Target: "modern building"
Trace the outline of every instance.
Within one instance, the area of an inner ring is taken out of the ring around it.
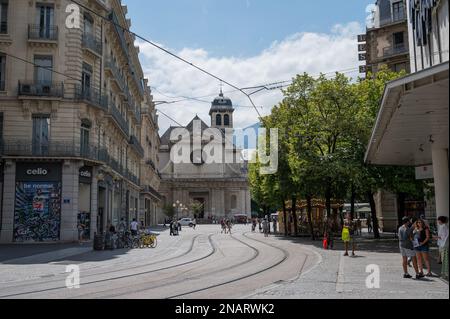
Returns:
[[[131,23],[127,16],[127,8],[118,0],[80,0],[88,9],[80,8],[79,22],[71,16],[71,24],[66,24],[73,1],[68,0],[24,1],[1,0],[0,57],[0,81],[1,195],[0,243],[78,240],[77,226],[81,223],[87,226],[85,235],[92,238],[94,233],[104,231],[109,224],[117,224],[122,217],[127,219],[138,218],[148,224],[156,222],[159,179],[157,171],[158,126],[151,94],[144,77],[138,57],[139,49],[134,46],[135,38],[118,26],[129,28]]]
[[[232,133],[229,137],[225,135],[225,129],[233,130],[233,118],[234,108],[231,100],[221,93],[218,97],[214,99],[210,110],[211,126],[206,125],[197,115],[186,127],[170,127],[161,138],[160,156],[160,169],[162,180],[160,191],[164,198],[165,205],[171,206],[176,203],[178,215],[192,217],[196,215],[200,219],[231,217],[235,214],[245,214],[251,217],[251,199],[246,164],[241,158],[241,150],[234,145]],[[174,161],[174,155],[183,147],[189,151],[187,161]],[[193,147],[195,137],[202,139],[198,148]],[[213,145],[217,147],[217,154],[209,151],[208,147]],[[200,211],[193,209],[193,203],[202,208]],[[184,139],[180,140],[180,135],[185,135]],[[226,161],[225,158],[231,158],[233,161]],[[217,160],[213,160],[208,157],[216,157]]]
[[[378,0],[375,4],[375,9],[373,12],[372,20],[367,29],[365,39],[365,47],[366,73],[376,73],[381,67],[386,66],[394,71],[398,72],[403,70],[409,73],[410,69],[410,65],[407,18],[406,7],[406,0]]]
[[[423,172],[428,166],[433,173],[432,177],[435,190],[435,208],[437,216],[449,216],[449,171],[448,163],[449,131],[449,61],[449,13],[448,0],[407,0],[408,26],[408,40],[410,44],[411,68],[412,74],[388,83],[385,90],[380,109],[366,156],[367,163],[382,165],[402,165],[418,167]]]

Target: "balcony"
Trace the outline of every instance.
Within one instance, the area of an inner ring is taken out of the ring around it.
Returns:
[[[132,135],[131,135],[129,143],[140,156],[143,157],[145,156],[145,152],[139,141],[136,136]]]
[[[110,104],[110,113],[115,121],[119,126],[122,131],[123,131],[125,135],[129,136],[129,127],[128,123],[120,112],[118,108],[113,104]]]
[[[115,159],[109,156],[109,158],[107,164],[108,165],[115,171],[121,175],[124,175],[125,172],[122,165]]]
[[[82,37],[82,46],[86,49],[87,49],[96,55],[101,57],[102,55],[102,42],[98,39],[93,36],[93,35],[85,33]]]
[[[396,45],[383,48],[383,57],[388,57],[401,54],[405,54],[408,53],[408,49],[409,50],[405,43],[401,43],[403,44],[398,44]]]
[[[56,82],[52,83],[50,82],[28,81],[19,81],[18,91],[18,95],[21,96],[45,97],[50,98],[64,98],[64,86],[63,82]]]
[[[84,88],[80,85],[76,85],[75,88],[75,100],[80,101],[82,101],[94,106],[102,109],[107,112],[108,110],[108,98],[106,95],[102,95],[98,89],[92,88]]]
[[[31,25],[31,23],[28,27],[28,39],[29,41],[50,42],[55,42],[55,44],[58,40],[58,26],[51,26],[45,27],[38,25]]]
[[[139,185],[140,185],[140,179],[136,176],[130,171],[127,169],[124,174],[126,178],[134,183],[134,184]]]
[[[87,146],[74,145],[73,141],[51,141],[47,143],[36,143],[30,140],[5,140],[3,144],[3,153],[5,156],[16,157],[28,157],[51,158],[77,158],[99,162],[104,162],[106,158],[106,150],[91,145]]]
[[[109,19],[113,22],[112,26],[115,32],[119,38],[121,47],[124,53],[127,58],[129,57],[129,53],[128,44],[125,38],[124,32],[122,28],[119,27],[120,24],[117,16],[113,10],[109,15]]]
[[[115,82],[119,89],[124,93],[126,88],[125,81],[119,70],[114,62],[110,59],[106,59],[105,64],[105,70],[110,72],[112,76],[112,78]]]

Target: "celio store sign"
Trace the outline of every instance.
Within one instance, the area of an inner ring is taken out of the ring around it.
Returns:
[[[57,181],[61,180],[62,167],[60,163],[16,163],[16,176],[17,180],[22,181],[42,181],[46,182],[53,181]]]

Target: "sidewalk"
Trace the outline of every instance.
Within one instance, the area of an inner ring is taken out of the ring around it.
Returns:
[[[403,279],[403,272],[401,262],[401,257],[398,251],[398,242],[368,241],[360,242],[356,257],[343,257],[343,243],[336,242],[335,251],[320,249],[320,243],[302,239],[303,240],[294,240],[306,248],[314,250],[322,256],[322,262],[315,268],[304,274],[296,281],[282,284],[260,291],[249,297],[257,299],[264,298],[315,299],[449,299],[449,288],[448,283],[437,277],[422,279],[424,280]],[[371,274],[365,272],[368,265],[377,265],[380,270],[380,289],[369,289],[366,285],[366,279]],[[410,268],[410,273],[414,275],[414,270]]]

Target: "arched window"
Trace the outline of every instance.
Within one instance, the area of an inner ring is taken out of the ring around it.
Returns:
[[[227,114],[225,114],[224,117],[224,126],[229,126],[230,124],[230,116]]]
[[[216,117],[216,124],[217,126],[221,126],[222,124],[222,116],[219,114],[217,114]]]
[[[236,209],[237,207],[237,197],[236,195],[232,195],[231,198],[231,209]]]

